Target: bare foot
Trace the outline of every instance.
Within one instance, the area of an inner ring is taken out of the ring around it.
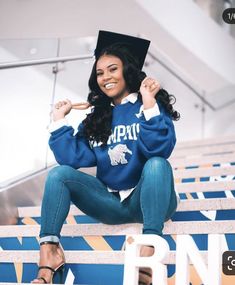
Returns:
[[[40,248],[40,256],[39,267],[42,266],[47,266],[52,268],[55,270],[60,266],[65,263],[65,259],[63,251],[59,245],[49,244],[42,244]],[[31,283],[38,284],[45,284],[44,280],[42,279],[37,279],[41,277],[44,278],[47,283],[51,283],[51,281],[53,276],[53,272],[51,270],[47,269],[40,269],[38,273],[38,277],[31,282]]]

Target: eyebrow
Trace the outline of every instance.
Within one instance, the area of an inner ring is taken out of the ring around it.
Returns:
[[[107,66],[107,68],[109,68],[114,65],[118,66],[118,64],[113,63]],[[97,71],[102,70],[100,67],[99,69],[95,70]]]

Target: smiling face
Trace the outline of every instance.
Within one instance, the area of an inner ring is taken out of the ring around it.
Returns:
[[[110,55],[102,55],[97,62],[96,69],[97,82],[99,86],[99,87],[108,97],[112,98],[113,102],[115,105],[120,104],[122,99],[128,95],[129,95],[129,92],[127,88],[125,80],[123,76],[123,63],[118,57]]]

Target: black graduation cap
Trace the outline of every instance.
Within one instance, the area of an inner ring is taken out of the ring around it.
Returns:
[[[145,39],[140,38],[127,35],[123,34],[115,33],[113,32],[100,30],[98,36],[97,44],[96,46],[95,53],[95,57],[97,58],[103,49],[113,44],[118,43],[126,44],[126,45],[133,55],[137,57],[139,62],[139,66],[141,70],[142,69],[147,53],[150,43],[150,41]]]

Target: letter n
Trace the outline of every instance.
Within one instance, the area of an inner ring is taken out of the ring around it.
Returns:
[[[176,285],[182,285],[189,284],[189,266],[190,260],[201,279],[202,283],[206,285],[221,285],[221,266],[222,262],[221,245],[221,236],[217,234],[208,234],[208,254],[207,258],[203,257],[201,253],[197,247],[192,237],[188,235],[177,235],[176,262]]]

